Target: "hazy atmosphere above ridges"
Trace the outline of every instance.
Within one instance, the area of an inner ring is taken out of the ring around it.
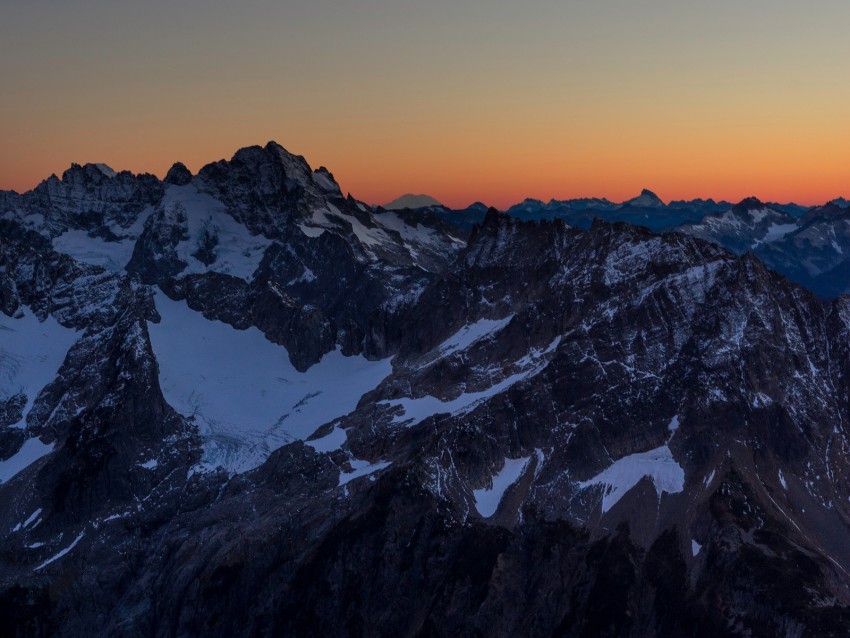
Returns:
[[[464,206],[475,200],[505,207],[527,196],[544,199],[596,195],[621,200],[648,186],[666,200],[707,196],[735,201],[752,194],[766,200],[820,203],[847,192],[850,170],[846,157],[850,133],[850,37],[850,5],[840,1],[798,2],[770,0],[698,2],[604,0],[591,2],[410,1],[180,2],[115,3],[96,0],[1,2],[0,31],[0,188],[24,191],[74,162],[105,162],[115,168],[164,174],[171,162],[181,160],[194,171],[213,158],[230,157],[237,148],[274,139],[312,163],[330,167],[344,190],[371,203],[383,203],[407,192],[424,192],[451,206]]]

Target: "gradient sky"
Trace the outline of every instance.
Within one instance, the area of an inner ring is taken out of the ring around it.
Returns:
[[[319,0],[257,1],[182,0],[137,2],[86,0],[0,0],[0,187],[26,191],[52,172],[59,174],[73,162],[106,162],[114,168],[163,174],[173,161],[181,160],[193,171],[242,147],[274,139],[315,166],[327,165],[346,192],[370,203],[382,203],[405,192],[426,192],[453,206],[477,200],[504,207],[528,196],[544,199],[594,195],[621,200],[649,186],[664,199],[711,197],[737,200],[752,193],[764,199],[816,203],[850,193],[850,8],[848,0],[531,0],[522,3],[499,0]]]

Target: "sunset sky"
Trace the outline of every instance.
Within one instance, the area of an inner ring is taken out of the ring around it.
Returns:
[[[708,196],[736,200],[751,194],[773,201],[821,202],[850,192],[850,8],[848,0],[640,0],[427,0],[200,1],[0,0],[0,188],[25,191],[53,172],[59,174],[73,162],[106,162],[114,168],[163,174],[178,159],[195,171],[207,162],[229,157],[240,147],[275,140],[316,166],[328,166],[345,191],[369,203],[383,203],[405,192],[427,193],[454,207],[477,200],[503,207],[529,196],[544,199],[595,195],[621,200],[650,187],[665,200]]]

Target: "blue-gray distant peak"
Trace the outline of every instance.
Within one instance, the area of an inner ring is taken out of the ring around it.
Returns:
[[[388,210],[411,209],[424,208],[434,206],[442,206],[441,202],[431,196],[424,194],[406,194],[382,206]]]
[[[623,205],[627,205],[635,207],[648,208],[656,208],[665,206],[664,202],[653,192],[644,188],[639,196],[623,202]]]

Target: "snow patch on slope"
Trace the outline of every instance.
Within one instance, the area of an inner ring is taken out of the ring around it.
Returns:
[[[457,332],[442,343],[438,348],[442,356],[448,356],[456,352],[465,350],[476,342],[486,337],[489,337],[497,333],[507,326],[513,318],[513,314],[500,320],[485,319],[481,319],[471,324],[467,324]]]
[[[42,512],[42,508],[37,508],[26,520],[21,523],[18,523],[12,530],[12,532],[18,532],[19,530],[28,528],[40,515]]]
[[[326,230],[323,228],[308,226],[303,223],[298,224],[301,231],[307,236],[311,238],[315,238],[321,236]]]
[[[347,440],[347,431],[337,424],[330,433],[318,439],[305,441],[305,444],[313,448],[316,452],[323,453],[327,453],[339,449]]]
[[[83,530],[74,540],[70,545],[42,563],[33,570],[38,571],[50,564],[63,557],[73,550],[74,548],[84,536],[85,532]]]
[[[658,448],[645,452],[633,454],[619,459],[601,473],[589,480],[579,484],[581,489],[597,486],[603,486],[602,514],[607,512],[644,477],[650,477],[659,496],[664,492],[677,493],[683,490],[685,477],[683,468],[675,460],[669,447],[666,444]]]
[[[678,415],[674,415],[668,425],[668,429],[671,433],[675,433],[679,429],[680,425],[680,420]]]
[[[86,231],[79,229],[71,229],[56,237],[52,241],[53,247],[56,251],[70,256],[80,262],[100,267],[112,272],[118,272],[124,269],[132,256],[135,244],[135,238],[127,239],[120,241],[106,241],[100,238],[89,236]]]
[[[447,401],[428,395],[417,398],[404,398],[387,401],[379,405],[402,408],[401,414],[394,416],[393,423],[411,427],[436,414],[448,413],[454,415],[469,413],[481,402],[493,397],[518,383],[534,376],[540,372],[548,365],[548,361],[542,357],[556,349],[562,337],[558,336],[545,350],[534,350],[516,363],[522,370],[480,392],[466,392],[453,399]]]
[[[93,166],[97,168],[103,175],[109,178],[113,178],[113,177],[117,176],[117,172],[105,163],[94,163]]]
[[[365,247],[370,247],[391,244],[392,240],[383,229],[367,227],[356,217],[342,213],[334,204],[328,204],[326,208],[321,208],[314,211],[310,221],[314,227],[332,229],[340,227],[328,217],[334,217],[348,223],[360,243]],[[306,235],[305,225],[300,228]]]
[[[342,195],[341,194],[339,187],[326,173],[319,171],[314,171],[312,174],[313,181],[323,190],[330,193]]]
[[[255,327],[238,330],[225,323],[208,320],[182,302],[173,301],[158,291],[154,299],[162,322],[149,325],[150,338],[159,365],[161,386],[166,399],[180,414],[195,420],[205,441],[204,466],[209,469],[221,466],[231,472],[244,472],[259,466],[272,451],[293,440],[306,438],[320,426],[354,410],[362,395],[377,386],[391,371],[390,360],[370,361],[362,357],[345,357],[338,351],[330,352],[303,374],[291,365],[286,348],[271,342]]]
[[[70,229],[52,239],[53,248],[58,252],[66,254],[83,263],[101,267],[110,272],[119,272],[123,270],[131,258],[138,238],[142,232],[146,221],[153,211],[151,206],[142,211],[132,225],[125,229],[117,224],[112,224],[108,230],[120,239],[113,241],[107,241],[101,237],[91,236],[83,229]]]
[[[502,470],[492,478],[492,485],[488,488],[473,490],[477,511],[485,518],[492,516],[496,511],[507,489],[517,481],[524,471],[531,459],[531,456],[517,459],[510,459],[506,458]]]
[[[386,229],[397,232],[408,250],[415,255],[418,251],[413,247],[427,247],[433,250],[438,250],[442,247],[443,242],[437,230],[420,224],[412,225],[408,224],[397,214],[393,212],[385,212],[374,216],[375,222]],[[458,245],[465,245],[463,241],[447,235],[450,241]]]
[[[10,318],[0,312],[0,402],[4,402],[21,392],[27,396],[21,419],[11,427],[23,428],[37,396],[41,390],[55,378],[70,348],[77,339],[76,332],[59,324],[51,315],[42,323],[27,308],[22,308],[18,318]]]
[[[36,437],[26,440],[20,450],[5,461],[0,461],[0,484],[7,482],[16,475],[28,467],[41,458],[52,452],[54,448],[54,444],[44,444]]]
[[[248,228],[236,220],[228,213],[224,204],[210,195],[200,192],[196,186],[189,184],[184,186],[170,185],[162,201],[163,208],[176,207],[185,213],[188,230],[189,239],[179,243],[177,247],[177,256],[188,265],[183,274],[201,274],[207,272],[218,272],[250,280],[260,263],[267,247],[273,242],[262,235],[252,235]],[[207,266],[194,256],[206,234],[217,237],[214,249],[215,260]]]
[[[392,464],[388,461],[382,461],[374,463],[369,463],[368,461],[355,459],[350,461],[352,472],[340,473],[338,486],[342,486],[359,477],[370,475]]]
[[[767,230],[760,243],[769,243],[777,240],[794,231],[799,226],[795,223],[790,223],[786,224],[774,223]]]

